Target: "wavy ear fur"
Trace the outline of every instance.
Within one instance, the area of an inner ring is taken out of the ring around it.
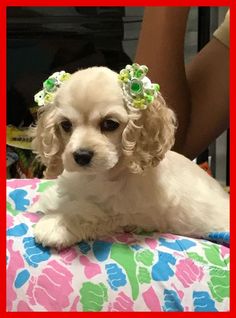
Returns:
[[[57,112],[55,105],[47,105],[39,108],[38,116],[38,120],[35,127],[31,127],[31,136],[33,137],[32,146],[33,152],[37,154],[37,156],[40,160],[46,167],[46,171],[44,173],[45,177],[50,178],[54,178],[61,174],[63,170],[63,166],[62,162],[61,155],[64,149],[64,145],[58,125],[56,124]]]
[[[122,140],[123,148],[123,152],[126,158],[129,169],[134,173],[140,173],[147,167],[155,167],[164,157],[166,152],[171,149],[174,143],[174,137],[177,125],[176,124],[176,118],[174,113],[166,104],[160,92],[154,102],[145,110],[141,110],[135,113],[130,112],[130,119],[123,133]]]

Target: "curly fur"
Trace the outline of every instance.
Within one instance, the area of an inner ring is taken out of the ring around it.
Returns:
[[[58,91],[53,105],[47,105],[40,110],[38,122],[32,131],[34,137],[33,148],[39,158],[47,167],[45,177],[57,177],[55,185],[42,195],[39,201],[32,207],[31,211],[42,210],[45,214],[35,226],[35,239],[42,244],[59,248],[69,246],[81,240],[90,238],[94,239],[130,228],[141,228],[145,230],[155,230],[183,235],[200,236],[212,231],[227,231],[229,227],[229,197],[217,182],[190,160],[170,150],[174,142],[174,135],[176,128],[176,119],[173,111],[167,105],[160,93],[153,103],[145,110],[131,110],[126,108],[121,88],[115,72],[103,67],[93,67],[74,73],[71,77]],[[75,161],[74,153],[80,149],[86,149],[94,153],[91,162],[83,167]],[[101,131],[101,122],[106,118],[118,121],[119,127],[113,131]],[[66,132],[61,124],[65,119],[71,122],[71,130]]]
[[[63,170],[63,166],[61,156],[64,150],[64,145],[63,141],[58,125],[56,125],[57,112],[54,105],[47,105],[39,109],[38,116],[38,121],[36,126],[30,128],[30,133],[33,138],[32,144],[32,148],[37,155],[37,158],[47,167],[44,173],[46,178],[54,178],[61,174]]]
[[[166,152],[171,149],[174,143],[174,136],[176,128],[176,118],[174,112],[169,108],[167,106],[160,92],[154,102],[146,110],[142,111],[141,109],[134,119],[130,119],[125,130],[124,128],[122,143],[125,156],[129,157],[129,164],[130,170],[134,173],[141,173],[146,167],[155,167],[164,157]]]

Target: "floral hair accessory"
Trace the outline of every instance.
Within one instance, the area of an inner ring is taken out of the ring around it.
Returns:
[[[37,93],[34,97],[34,101],[39,105],[37,106],[42,106],[49,103],[52,103],[54,99],[56,91],[61,85],[64,82],[70,78],[71,74],[67,73],[64,71],[59,71],[61,72],[56,72],[51,75],[48,79],[43,82],[43,89]]]
[[[127,107],[131,108],[142,109],[146,109],[154,100],[160,88],[159,84],[151,83],[150,79],[146,75],[148,72],[148,67],[144,65],[140,65],[136,63],[133,64],[126,66],[124,70],[123,68],[118,76],[118,77],[121,82],[125,101],[126,101]]]

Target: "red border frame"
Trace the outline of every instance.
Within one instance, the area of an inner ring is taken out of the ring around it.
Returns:
[[[234,118],[236,111],[236,94],[234,93],[235,71],[235,60],[232,56],[236,56],[235,26],[236,14],[236,5],[234,0],[184,0],[180,1],[174,0],[160,0],[154,1],[150,0],[140,1],[142,0],[113,1],[95,0],[91,1],[81,0],[80,1],[72,0],[0,0],[0,36],[1,42],[0,59],[1,73],[0,88],[1,104],[0,109],[1,117],[0,132],[1,140],[0,159],[1,167],[0,182],[2,200],[0,200],[1,215],[3,216],[0,223],[0,257],[0,261],[2,265],[0,287],[2,291],[0,295],[0,311],[1,317],[39,317],[43,314],[50,317],[55,316],[55,317],[68,315],[89,317],[91,315],[111,317],[119,317],[119,313],[108,313],[104,312],[98,313],[80,313],[34,312],[20,313],[6,312],[6,272],[5,267],[6,253],[5,255],[6,247],[5,225],[6,223],[5,205],[6,191],[6,142],[6,130],[5,126],[6,120],[6,28],[6,6],[97,6],[154,6],[158,5],[173,6],[230,6],[231,10],[230,19],[230,87],[230,169],[231,212],[231,233],[234,226],[234,219],[235,199],[236,197],[234,193],[235,175],[236,166],[232,164],[236,153],[236,148],[232,147],[235,134],[234,122]],[[234,258],[234,238],[231,234],[231,283],[230,312],[208,313],[203,313],[204,317],[213,317],[213,315],[228,317],[236,315],[236,306],[233,301],[233,297],[236,291],[233,282],[235,277],[235,273],[233,269]],[[169,316],[174,315],[181,316],[195,316],[199,313],[188,312],[182,313],[163,313],[135,312],[133,313],[122,313],[122,316],[126,316],[135,315],[139,317],[143,317],[143,315],[154,316]]]

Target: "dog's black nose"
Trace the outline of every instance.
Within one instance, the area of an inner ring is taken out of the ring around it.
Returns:
[[[76,163],[82,166],[88,165],[90,162],[94,154],[94,152],[86,149],[80,149],[73,153],[73,156]]]

